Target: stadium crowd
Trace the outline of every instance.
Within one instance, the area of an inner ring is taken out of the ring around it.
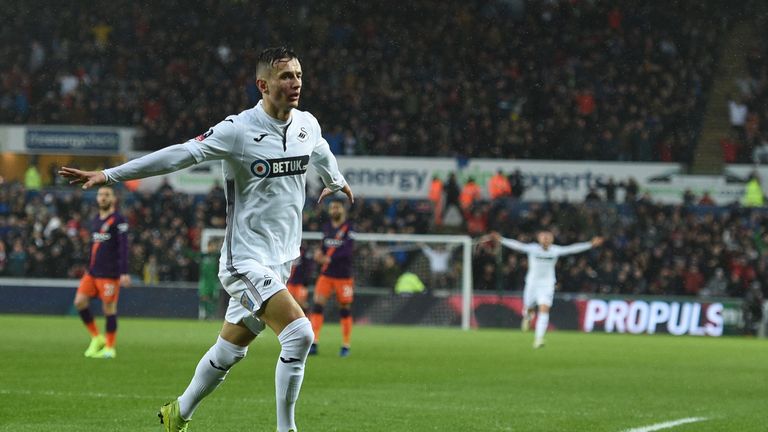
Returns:
[[[474,203],[458,230],[479,236],[494,230],[506,236],[531,241],[537,229],[553,228],[558,244],[566,244],[601,235],[608,239],[604,246],[586,253],[564,258],[559,263],[561,291],[613,294],[660,294],[743,297],[756,283],[768,282],[768,213],[760,209],[698,205],[657,205],[644,196],[628,195],[628,201],[616,204],[602,192],[583,203],[527,203],[510,196]],[[93,192],[57,187],[34,191],[26,190],[21,183],[0,183],[0,275],[17,277],[78,278],[86,267],[90,237],[87,222],[96,214]],[[197,280],[201,229],[225,227],[225,199],[222,189],[216,186],[206,195],[196,196],[176,192],[166,183],[153,193],[124,193],[119,210],[129,219],[131,245],[129,263],[132,276],[147,283]],[[446,232],[435,224],[434,206],[427,200],[359,200],[349,213],[359,232],[406,233]],[[481,290],[521,290],[527,264],[525,256],[498,250],[492,243],[480,241],[474,251],[475,288]],[[414,248],[402,250],[381,248],[361,243],[358,253],[360,285],[391,286],[391,278],[425,260]],[[304,230],[318,230],[326,214],[310,203],[304,213]]]
[[[0,54],[0,122],[24,123],[140,126],[144,131],[144,149],[152,150],[196,136],[227,115],[255,104],[259,97],[253,75],[256,48],[289,42],[301,56],[306,74],[302,106],[317,115],[335,154],[540,158],[688,162],[692,156],[718,46],[731,6],[718,2],[652,2],[633,0],[623,2],[498,0],[482,2],[445,0],[437,8],[432,1],[386,2],[297,1],[283,7],[264,1],[208,0],[139,3],[124,0],[84,2],[54,8],[41,0],[10,0],[3,3]],[[277,31],[291,27],[292,34]]]
[[[762,34],[762,30],[768,22],[765,13],[758,13],[754,22],[755,32],[760,35],[758,40],[749,42],[754,43],[749,50],[745,59],[746,75],[737,80],[737,91],[731,95],[728,104],[728,113],[731,126],[731,133],[722,139],[721,144],[723,151],[724,161],[732,163],[751,163],[764,164],[768,163],[768,108],[768,63],[766,59],[768,48],[768,38]],[[759,4],[760,10],[764,9],[765,5]]]

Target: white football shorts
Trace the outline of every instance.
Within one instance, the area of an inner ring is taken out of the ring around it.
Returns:
[[[523,301],[525,309],[530,309],[537,305],[545,305],[551,307],[553,302],[554,292],[555,289],[554,284],[548,284],[544,285],[539,285],[525,286],[523,294]]]
[[[236,324],[252,313],[258,311],[267,300],[281,290],[287,289],[285,284],[290,276],[291,268],[293,260],[278,265],[266,266],[250,260],[240,262],[227,268],[220,267],[219,278],[224,288],[230,296],[229,304],[224,318],[228,323]]]

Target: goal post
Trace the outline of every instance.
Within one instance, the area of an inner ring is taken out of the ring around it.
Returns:
[[[473,287],[472,264],[472,239],[465,235],[394,234],[357,232],[353,235],[356,242],[356,250],[360,251],[359,260],[374,259],[373,255],[382,250],[386,253],[416,255],[415,259],[411,259],[408,267],[401,270],[415,273],[427,279],[430,284],[429,289],[433,296],[442,297],[445,303],[456,304],[449,300],[460,298],[460,325],[463,330],[469,330],[472,322],[472,305]],[[432,264],[426,255],[433,249],[448,255],[448,265],[458,273],[456,278],[435,279],[430,272]],[[226,230],[206,228],[202,231],[200,247],[204,249],[211,240],[223,239]],[[322,232],[304,231],[301,240],[313,247],[319,247],[322,236]],[[371,269],[363,260],[359,266],[355,263],[355,280],[367,280]],[[367,292],[377,292],[381,295],[392,294],[384,290],[371,290]],[[363,292],[367,287],[357,285]],[[432,324],[429,320],[425,319],[425,324]],[[444,283],[447,286],[436,286]]]

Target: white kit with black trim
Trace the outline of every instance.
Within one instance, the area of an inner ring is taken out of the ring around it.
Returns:
[[[288,121],[281,121],[267,115],[261,101],[254,107],[228,117],[201,135],[184,143],[169,147],[104,171],[109,183],[168,173],[205,161],[222,160],[228,206],[227,211],[227,230],[222,249],[222,272],[226,269],[233,276],[241,272],[237,265],[256,262],[265,266],[276,266],[298,258],[302,231],[302,210],[304,205],[307,166],[311,162],[327,187],[334,191],[341,189],[346,182],[314,116],[310,113],[294,109]]]

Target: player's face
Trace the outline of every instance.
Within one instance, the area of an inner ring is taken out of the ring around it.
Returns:
[[[100,210],[109,210],[113,205],[115,201],[114,191],[110,188],[100,188],[97,193],[97,203]]]
[[[329,214],[332,220],[337,222],[345,219],[345,208],[341,203],[337,202],[332,202],[329,206]]]
[[[274,65],[269,76],[264,79],[266,87],[262,97],[269,100],[269,103],[281,111],[286,111],[298,107],[302,82],[302,72],[300,62],[296,59],[277,61]]]
[[[540,232],[537,237],[537,239],[539,243],[542,247],[547,248],[553,243],[553,234],[550,232],[545,232],[547,231],[543,232]]]

